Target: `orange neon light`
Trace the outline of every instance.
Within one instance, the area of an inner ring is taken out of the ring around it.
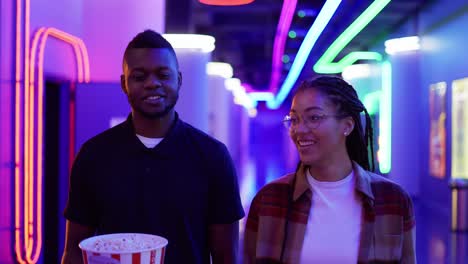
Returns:
[[[34,244],[34,205],[33,207],[34,199],[34,186],[33,167],[34,131],[33,124],[34,109],[33,104],[25,105],[28,109],[27,114],[28,118],[26,124],[30,129],[25,131],[25,137],[27,141],[25,145],[25,150],[28,154],[25,154],[26,164],[30,163],[25,169],[25,177],[24,181],[29,184],[25,186],[25,190],[24,194],[25,198],[25,210],[28,209],[28,214],[25,214],[24,219],[24,238],[26,250],[26,261],[29,263],[35,263],[35,260],[39,255],[42,242],[42,238],[40,234],[42,227],[42,225],[38,223],[38,242],[36,245],[35,255],[31,258]],[[35,82],[35,78],[33,68],[35,67],[30,67],[29,63],[25,66],[29,69],[29,82],[24,84],[26,88],[25,95],[25,101],[30,101],[34,102],[34,89],[33,85]],[[35,35],[32,42],[32,50],[36,49],[40,35],[45,31],[42,27]],[[36,219],[41,219],[42,217],[41,213],[43,209],[37,208],[38,213]],[[42,197],[42,192],[38,191],[43,189],[38,183],[37,190],[38,190],[37,195]],[[31,58],[30,62],[34,62],[36,54],[31,52]],[[39,184],[42,181],[38,181]]]
[[[44,53],[46,41],[50,35],[73,46],[77,65],[77,82],[90,82],[89,60],[87,51],[83,41],[76,37],[54,28],[40,28],[33,37],[31,51],[29,34],[30,26],[30,0],[25,0],[24,45],[24,113],[21,112],[22,89],[21,85],[22,17],[22,0],[17,0],[16,7],[16,35],[15,110],[15,230],[15,251],[18,262],[22,264],[37,262],[40,256],[42,244],[42,192],[43,166],[42,162],[43,156],[43,109],[44,105],[43,98],[44,85],[43,74]],[[21,159],[21,149],[22,137],[24,144],[23,149],[25,158]],[[36,60],[37,62],[37,84],[35,76]],[[21,186],[23,186],[23,197],[21,197]],[[34,124],[37,119],[37,130]],[[24,122],[22,135],[22,121]],[[37,110],[35,102],[37,97]],[[36,152],[36,160],[33,158]]]
[[[33,196],[34,190],[34,180],[31,176],[33,167],[34,166],[33,161],[30,157],[32,157],[34,152],[33,146],[34,128],[33,112],[34,110],[34,97],[33,92],[29,92],[29,97],[27,90],[25,92],[25,105],[29,110],[25,112],[26,116],[25,123],[25,145],[26,156],[25,163],[24,184],[25,196],[24,200],[26,204],[32,205],[34,200]],[[29,83],[29,73],[27,70],[27,65],[29,65],[30,37],[30,0],[25,0],[24,9],[25,9],[24,20],[24,68],[24,80],[25,88],[27,89]],[[25,206],[24,227],[29,231],[33,231],[33,208],[30,206]],[[33,248],[33,243],[32,232],[25,232],[24,236],[26,248],[26,256],[30,256]]]
[[[21,144],[20,140],[21,124],[21,65],[21,55],[22,47],[21,43],[22,29],[22,0],[16,0],[16,51],[15,84],[15,249],[17,260],[22,264],[27,263],[22,259],[21,252],[20,235],[21,207],[20,186],[22,186],[21,162],[20,156]]]

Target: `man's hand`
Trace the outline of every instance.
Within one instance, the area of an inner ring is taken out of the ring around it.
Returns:
[[[82,240],[92,236],[95,234],[95,228],[74,223],[67,220],[66,223],[66,228],[65,247],[62,258],[62,264],[83,264],[82,254],[80,249],[78,245]]]

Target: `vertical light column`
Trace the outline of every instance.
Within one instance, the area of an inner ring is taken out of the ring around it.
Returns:
[[[206,72],[206,66],[211,58],[211,51],[214,50],[214,38],[210,36],[186,34],[165,34],[164,36],[174,47],[178,58],[180,71],[182,72],[182,85],[179,94],[179,99],[175,108],[183,120],[204,132],[208,132],[208,123],[209,117],[208,102],[208,76]]]
[[[342,73],[343,78],[351,84],[356,89],[358,96],[365,106],[372,120],[372,125],[374,134],[374,159],[376,163],[376,170],[384,175],[390,172],[391,166],[391,100],[389,99],[391,95],[391,77],[390,64],[387,62],[383,64],[356,64],[345,67]],[[387,98],[384,100],[381,98]]]
[[[429,118],[426,113],[421,111],[424,100],[429,100],[426,98],[421,98],[421,90],[424,89],[420,84],[419,53],[415,47],[410,43],[405,42],[414,39],[396,39],[386,42],[386,51],[389,55],[389,61],[391,64],[391,102],[392,107],[391,120],[391,126],[392,136],[391,140],[392,156],[390,179],[400,184],[411,195],[419,195],[419,178],[421,174],[422,155],[428,155],[419,151],[422,145],[428,143],[423,140],[427,137],[421,136],[421,128],[429,126],[423,126],[423,122],[428,122]],[[410,46],[411,50],[403,49]]]
[[[379,122],[380,134],[378,139],[379,149],[378,154],[380,171],[383,173],[391,173],[392,155],[392,108],[393,110],[392,101],[392,66],[390,62],[386,61],[382,65],[382,85],[381,98],[384,99],[380,101],[380,105],[379,109],[380,113]]]
[[[451,154],[452,159],[451,166],[451,173],[452,179],[463,179],[468,180],[468,139],[467,135],[468,127],[468,78],[464,78],[462,79],[454,80],[452,83],[452,105],[451,110],[452,114],[451,123],[452,125],[451,142],[452,149]]]
[[[228,63],[211,62],[207,64],[208,82],[208,108],[209,116],[208,133],[225,144],[230,150],[229,141],[231,134],[236,135],[238,131],[229,131],[229,125],[230,121],[229,117],[230,111],[230,107],[233,103],[233,97],[231,92],[226,89],[225,80],[232,77],[233,73],[232,67]]]

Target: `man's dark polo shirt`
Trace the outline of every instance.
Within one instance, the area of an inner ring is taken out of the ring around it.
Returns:
[[[125,122],[94,137],[84,144],[75,160],[71,174],[69,200],[64,214],[68,220],[84,225],[96,227],[98,234],[129,232],[148,233],[163,236],[169,240],[165,264],[194,263],[209,263],[209,255],[207,239],[208,224],[223,224],[235,222],[244,216],[239,195],[236,173],[226,147],[221,143],[177,118],[166,137],[153,149],[146,148],[136,136],[130,116]]]

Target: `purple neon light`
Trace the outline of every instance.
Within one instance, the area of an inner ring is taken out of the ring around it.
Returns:
[[[282,57],[284,53],[285,44],[291,24],[293,16],[294,15],[297,3],[297,0],[284,0],[276,34],[273,48],[272,69],[269,86],[268,90],[262,92],[272,92],[274,95],[277,91],[280,80],[282,67]]]
[[[246,92],[249,93],[256,92],[255,88],[251,85],[247,83],[242,83],[241,85],[244,87]]]

